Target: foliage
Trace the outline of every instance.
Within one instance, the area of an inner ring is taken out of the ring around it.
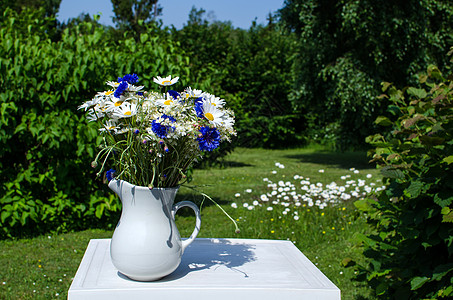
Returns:
[[[408,85],[417,70],[424,69],[430,63],[435,63],[442,69],[446,63],[444,55],[453,40],[453,5],[451,1],[426,0],[422,1],[346,0],[339,1],[303,0],[286,0],[284,6],[280,11],[280,18],[287,28],[298,36],[299,44],[293,63],[292,70],[295,81],[294,90],[290,96],[293,106],[304,113],[311,137],[318,136],[321,140],[330,139],[339,149],[364,147],[365,137],[377,131],[377,126],[369,122],[384,112],[385,105],[375,94],[380,82],[386,80],[401,86]],[[325,132],[326,126],[331,132]]]
[[[115,15],[113,21],[123,30],[129,30],[137,34],[144,33],[145,25],[155,20],[157,16],[161,14],[161,8],[159,8],[157,4],[158,0],[111,0],[113,7],[113,11]]]
[[[205,83],[209,88],[231,100],[230,104],[237,117],[238,144],[243,146],[281,148],[303,142],[301,135],[302,129],[300,125],[301,113],[293,110],[287,96],[291,87],[292,76],[288,69],[288,62],[294,50],[295,41],[293,35],[284,35],[277,25],[271,22],[265,26],[260,26],[253,24],[249,30],[234,29],[229,22],[218,22],[210,23],[204,17],[204,10],[197,10],[193,7],[188,22],[181,30],[172,30],[171,37],[177,40],[190,58],[194,68],[200,71],[193,75],[209,78]],[[192,78],[192,82],[199,82],[198,78]]]
[[[370,259],[370,264],[360,270],[381,297],[399,299],[422,299],[447,298],[453,296],[453,189],[451,184],[453,180],[453,73],[445,78],[437,67],[429,66],[427,75],[419,75],[420,86],[406,88],[399,90],[389,83],[383,83],[384,98],[390,101],[388,108],[390,116],[377,118],[376,124],[392,127],[392,132],[387,136],[379,134],[368,137],[367,141],[375,147],[373,160],[378,162],[388,188],[377,196],[377,201],[371,200],[366,208],[369,214],[369,222],[375,227],[376,233],[362,237],[365,248],[364,255]]]
[[[18,13],[22,13],[25,9],[32,9],[37,10],[42,9],[42,17],[55,17],[58,12],[60,5],[62,0],[3,0],[0,4],[0,11],[5,11],[7,7],[14,10]]]
[[[96,151],[96,143],[101,141],[94,124],[88,124],[82,113],[77,114],[77,105],[90,98],[93,91],[103,87],[103,78],[114,78],[119,72],[124,74],[135,72],[144,74],[142,82],[150,85],[154,74],[175,73],[187,76],[190,70],[186,67],[188,61],[176,44],[144,32],[138,42],[126,36],[118,41],[109,39],[108,30],[88,23],[65,29],[59,41],[50,40],[49,24],[53,22],[53,18],[43,18],[41,11],[24,10],[20,15],[7,8],[0,17],[0,93],[1,109],[0,132],[0,178],[2,183],[0,191],[0,204],[1,237],[34,234],[51,230],[66,230],[91,226],[101,226],[106,222],[112,226],[109,216],[120,208],[118,201],[106,194],[90,165]]]

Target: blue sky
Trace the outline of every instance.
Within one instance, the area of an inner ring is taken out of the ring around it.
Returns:
[[[233,26],[248,29],[256,17],[258,24],[266,24],[266,18],[270,12],[274,12],[283,7],[284,0],[159,0],[159,4],[163,9],[161,18],[164,24],[168,26],[173,25],[179,29],[187,22],[188,16],[191,9],[194,5],[198,9],[203,8],[212,20],[223,21],[232,21]],[[83,12],[92,14],[102,13],[100,22],[107,25],[112,25],[113,8],[110,0],[62,0],[57,18],[63,22],[70,18],[76,17]]]

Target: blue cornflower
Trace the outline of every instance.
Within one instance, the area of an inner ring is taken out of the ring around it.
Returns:
[[[180,95],[177,91],[171,90],[169,90],[168,93],[171,96],[176,100]]]
[[[164,114],[160,117],[163,119],[169,119],[172,123],[176,122],[176,119],[174,117],[166,115],[167,114]]]
[[[116,173],[116,170],[112,169],[111,169],[107,171],[106,174],[106,179],[110,182],[114,177],[114,173]]]
[[[140,132],[139,129],[135,129],[134,132],[134,134],[138,134]]]
[[[200,128],[199,133],[200,131],[201,137],[197,138],[199,145],[200,150],[203,151],[211,151],[217,148],[220,144],[220,135],[219,131],[215,128],[211,128],[207,126]]]
[[[114,93],[114,95],[116,98],[120,98],[120,97],[124,91],[128,88],[128,83],[126,81],[122,81],[124,82],[121,82],[117,88]]]
[[[123,76],[125,77],[118,77],[118,83],[125,82],[129,82],[127,83],[133,84],[137,83],[139,80],[138,75],[134,74],[127,74]]]
[[[167,125],[163,125],[159,122],[155,120],[153,120],[151,126],[152,130],[158,137],[162,138],[166,138],[168,133],[169,132],[175,129],[174,127]],[[160,118],[165,120],[166,119],[170,120],[173,124],[177,120],[173,117],[163,114]]]
[[[136,92],[137,95],[142,96],[145,94],[142,92]]]
[[[203,104],[200,100],[200,102],[195,102],[195,106],[194,107],[196,114],[198,118],[203,118],[204,116],[203,108]]]

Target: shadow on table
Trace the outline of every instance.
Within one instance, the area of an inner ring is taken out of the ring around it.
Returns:
[[[229,241],[221,239],[210,239],[197,243],[193,243],[187,247],[182,257],[181,265],[171,274],[158,281],[162,282],[175,280],[183,277],[190,273],[206,269],[217,268],[223,266],[241,274],[241,276],[247,277],[249,276],[238,268],[249,262],[256,260],[256,257],[254,253],[255,246],[246,244],[233,244]]]

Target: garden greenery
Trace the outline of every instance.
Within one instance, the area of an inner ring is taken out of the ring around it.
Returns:
[[[194,9],[182,29],[163,27],[157,22],[141,22],[139,31],[132,31],[123,26],[116,28],[100,25],[97,16],[84,15],[60,25],[53,16],[54,9],[27,9],[25,3],[18,14],[15,1],[2,2],[0,17],[0,177],[2,184],[0,191],[0,237],[37,234],[51,230],[67,230],[115,224],[110,218],[119,210],[118,200],[109,193],[96,175],[100,171],[90,167],[103,141],[94,123],[90,123],[77,106],[91,98],[94,93],[104,88],[105,79],[133,73],[140,74],[140,85],[150,86],[155,75],[177,74],[181,78],[175,86],[180,92],[188,86],[222,96],[235,113],[237,138],[206,154],[204,161],[209,163],[225,155],[237,145],[254,147],[277,148],[297,146],[312,142],[328,144],[338,148],[358,148],[364,146],[364,137],[377,131],[378,126],[369,122],[386,109],[386,103],[375,95],[376,86],[383,80],[390,80],[398,86],[407,85],[415,71],[435,61],[442,71],[445,64],[443,53],[452,40],[453,3],[444,0],[402,1],[342,1],[338,2],[313,0],[286,0],[283,9],[275,15],[269,15],[267,25],[253,24],[248,30],[234,28],[230,22],[208,22],[203,11]]]
[[[359,268],[361,274],[360,278],[366,278],[376,290],[377,294],[383,298],[402,299],[427,299],[448,298],[453,295],[453,111],[453,74],[443,75],[437,67],[431,65],[427,71],[427,75],[418,75],[419,85],[398,89],[390,83],[383,83],[384,98],[390,102],[388,108],[389,116],[378,117],[375,123],[393,128],[388,136],[380,134],[369,136],[367,141],[375,147],[373,160],[380,165],[387,189],[377,194],[377,199],[356,203],[369,214],[369,221],[376,230],[374,234],[363,236],[364,253],[370,260],[370,265]]]
[[[116,78],[117,74],[142,73],[141,83],[151,85],[153,74],[179,74],[186,79],[189,72],[188,59],[174,42],[143,34],[138,42],[126,36],[118,41],[109,39],[106,29],[91,23],[83,23],[63,31],[60,40],[54,41],[50,38],[52,18],[42,18],[39,11],[24,10],[19,16],[14,10],[6,9],[0,18],[0,88],[1,111],[0,130],[0,178],[2,183],[0,191],[0,206],[1,236],[16,236],[46,232],[50,230],[66,230],[115,224],[116,220],[107,221],[113,213],[119,210],[119,201],[105,189],[90,165],[97,152],[96,147],[102,140],[94,123],[88,123],[83,113],[77,111],[78,105],[91,98],[93,93],[105,86],[104,78]]]

